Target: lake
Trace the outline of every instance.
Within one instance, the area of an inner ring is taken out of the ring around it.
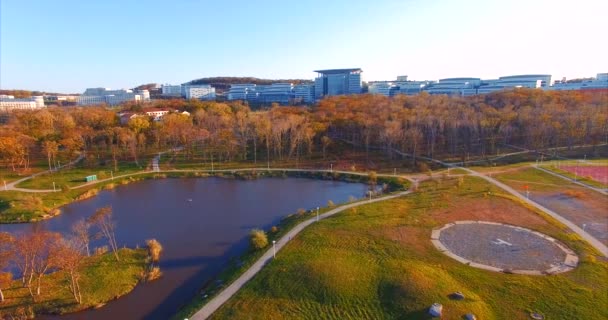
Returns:
[[[0,225],[0,231],[25,232],[38,228],[67,233],[77,220],[91,216],[96,209],[108,205],[112,206],[114,219],[117,224],[116,236],[120,246],[134,247],[138,245],[143,247],[146,239],[156,238],[164,247],[160,265],[164,277],[153,282],[140,284],[133,292],[98,309],[57,317],[39,317],[45,319],[85,319],[89,320],[106,319],[168,319],[185,303],[191,300],[204,283],[208,281],[224,267],[229,259],[244,252],[248,246],[248,232],[254,228],[268,229],[279,222],[281,218],[302,208],[307,209],[326,206],[328,200],[338,203],[346,202],[352,196],[358,198],[364,197],[368,186],[363,184],[296,178],[265,178],[253,180],[213,178],[164,179],[143,181],[100,192],[96,197],[64,206],[61,215],[48,220],[30,224]]]

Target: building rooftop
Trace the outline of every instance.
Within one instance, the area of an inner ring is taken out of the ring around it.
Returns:
[[[325,74],[335,74],[351,72],[362,72],[362,69],[358,68],[348,68],[346,69],[336,69],[318,70],[313,71],[315,72]]]

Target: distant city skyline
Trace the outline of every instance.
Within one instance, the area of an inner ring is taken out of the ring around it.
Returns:
[[[600,40],[604,28],[608,2],[596,0],[564,1],[488,1],[474,0],[452,1],[408,1],[400,0],[358,1],[263,1],[255,2],[233,1],[228,5],[215,1],[184,0],[171,5],[158,1],[63,1],[59,2],[2,0],[0,4],[0,88],[78,93],[89,87],[129,88],[146,83],[182,83],[202,77],[225,76],[247,76],[272,79],[314,79],[317,69],[362,68],[362,81],[394,80],[398,75],[407,75],[410,80],[434,80],[453,77],[476,77],[487,79],[519,74],[551,74],[553,79],[591,77],[608,70],[608,44]]]

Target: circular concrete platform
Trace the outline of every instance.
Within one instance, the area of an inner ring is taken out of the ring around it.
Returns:
[[[538,232],[525,228],[493,222],[475,221],[460,221],[447,224],[441,228],[433,230],[431,240],[435,247],[445,254],[462,263],[475,267],[496,272],[535,275],[552,274],[570,271],[578,265],[578,258],[574,252],[553,238]]]

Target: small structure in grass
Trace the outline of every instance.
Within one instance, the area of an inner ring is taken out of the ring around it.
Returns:
[[[439,303],[435,303],[430,307],[428,312],[430,316],[435,317],[440,317],[442,316],[442,312],[443,306]]]

